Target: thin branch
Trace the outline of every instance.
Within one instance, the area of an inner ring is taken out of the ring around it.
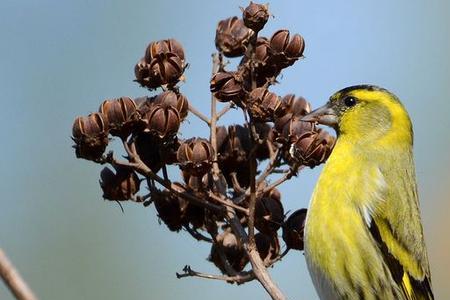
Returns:
[[[195,229],[188,226],[184,226],[184,229],[194,238],[198,241],[204,241],[210,243],[211,243],[214,241],[210,238],[205,236],[201,233],[199,232]]]
[[[217,118],[216,116],[217,120],[218,120],[232,108],[232,106],[229,102],[225,107],[221,108],[223,109],[221,110],[217,113]]]
[[[211,109],[210,130],[210,142],[214,150],[213,165],[213,177],[217,182],[220,171],[217,161],[217,131],[216,127],[217,121],[217,100],[212,92],[211,94]],[[212,70],[212,75],[216,74],[221,68],[223,63],[221,54],[215,53],[212,56],[213,63]]]
[[[254,280],[255,278],[254,274],[250,272],[242,272],[238,274],[233,276],[223,275],[218,275],[203,273],[192,270],[190,266],[186,265],[183,269],[183,273],[178,273],[177,271],[176,275],[178,279],[188,277],[196,277],[208,279],[219,280],[225,281],[231,283],[243,284],[243,283]]]
[[[249,247],[249,241],[248,236],[243,227],[232,208],[227,207],[227,211],[226,218],[236,236],[239,238],[245,249],[248,255],[252,268],[254,275],[258,280],[271,297],[275,300],[285,300],[286,298],[282,292],[278,287],[273,281],[268,272],[265,265],[260,256],[256,248],[257,247]]]
[[[249,220],[248,225],[249,229],[249,238],[246,234],[236,216],[227,213],[228,220],[236,233],[242,238],[243,244],[252,266],[253,273],[264,288],[274,300],[284,300],[286,298],[282,292],[272,279],[269,274],[257,250],[254,238],[254,217],[256,201],[256,164],[255,153],[256,147],[260,142],[252,119],[250,118],[249,126],[251,137],[252,149],[249,156],[250,164],[250,192],[249,215]],[[254,61],[257,37],[257,32],[251,38],[245,56],[250,59],[251,90],[255,89],[257,86],[254,71],[253,61]]]
[[[290,171],[289,169],[275,168],[274,170],[273,168],[272,174],[284,174],[289,172]]]
[[[256,250],[255,237],[255,230],[254,226],[255,220],[256,192],[256,168],[257,170],[255,155],[256,148],[258,147],[259,142],[259,138],[254,125],[253,119],[250,114],[249,117],[248,127],[250,132],[252,149],[249,155],[250,181],[249,219],[248,220],[249,248],[251,251]],[[251,78],[251,91],[258,87],[257,86],[256,78],[255,74],[254,63],[255,54],[258,32],[254,32],[250,39],[250,42],[246,50],[245,55],[249,62],[250,80]]]
[[[250,177],[250,198],[248,211],[249,211],[248,225],[249,243],[249,247],[252,249],[256,249],[255,238],[255,220],[256,194],[256,179],[255,181],[256,173],[256,160],[253,154],[251,154],[249,159]],[[255,151],[250,151],[252,153]]]
[[[263,194],[284,182],[289,179],[294,175],[292,174],[283,176],[283,179],[279,179],[275,185],[270,185],[270,188],[267,187],[262,190],[259,188],[261,185],[270,174],[274,173],[275,168],[279,165],[279,160],[280,150],[276,149],[273,153],[268,164],[265,169],[261,174],[256,181],[256,186],[258,187],[257,192],[257,197],[262,194]],[[240,203],[251,195],[251,189],[250,187],[245,190],[245,192],[238,196],[232,199],[234,203]],[[293,172],[292,168],[283,172],[283,173],[289,173]]]
[[[13,265],[4,252],[0,248],[0,276],[3,280],[6,285],[17,300],[37,300],[37,298],[20,275]]]
[[[189,103],[189,111],[199,118],[199,119],[203,121],[209,126],[210,126],[210,121],[207,116],[202,113]]]
[[[243,207],[237,205],[232,202],[226,200],[221,198],[221,197],[216,195],[212,192],[209,192],[208,195],[209,197],[218,202],[226,206],[232,207],[233,208],[245,214],[245,215],[249,215],[249,210]]]
[[[265,180],[274,170],[277,166],[279,161],[280,155],[280,150],[278,147],[271,155],[270,160],[265,169],[261,174],[256,181],[256,185],[258,186],[265,181]]]
[[[239,181],[238,181],[236,172],[231,172],[230,174],[234,191],[238,193],[245,193],[245,191],[240,185]]]
[[[243,284],[247,282],[253,281],[256,277],[254,272],[250,270],[251,271],[246,271],[240,272],[233,276],[209,274],[200,272],[194,270],[187,264],[183,269],[183,273],[175,273],[178,279],[189,277],[196,277],[208,279],[218,280],[225,281],[229,283]],[[278,256],[265,265],[268,268],[272,266],[277,262],[281,260],[288,253],[290,249],[287,248]]]
[[[275,188],[291,178],[295,175],[297,174],[297,172],[304,168],[304,166],[298,167],[294,166],[294,168],[289,170],[289,172],[285,173],[284,176],[281,177],[266,187],[264,188],[263,193],[269,192],[271,190]]]

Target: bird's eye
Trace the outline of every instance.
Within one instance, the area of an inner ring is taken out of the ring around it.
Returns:
[[[353,97],[349,97],[351,96],[344,98],[344,103],[347,107],[351,107],[355,105],[356,105],[357,102],[355,98]]]

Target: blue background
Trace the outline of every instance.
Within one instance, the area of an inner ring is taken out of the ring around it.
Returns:
[[[114,203],[102,201],[98,180],[100,167],[89,162],[75,159],[70,140],[72,123],[75,116],[95,111],[103,99],[126,95],[134,97],[144,95],[146,91],[133,82],[133,67],[151,40],[174,37],[183,43],[190,66],[181,90],[204,114],[209,112],[210,55],[214,50],[214,32],[218,20],[240,13],[239,6],[247,6],[244,1],[23,1],[3,0],[0,4],[0,136],[2,144],[0,155],[0,244],[41,299],[267,299],[263,289],[255,282],[238,287],[219,282],[196,279],[177,280],[174,273],[187,264],[200,271],[217,272],[207,261],[208,246],[194,241],[185,234],[174,234],[158,224],[154,209],[126,203],[124,215]],[[284,72],[281,83],[272,90],[282,95],[292,92],[306,97],[316,107],[324,103],[333,92],[345,86],[361,83],[373,83],[389,89],[400,97],[411,114],[415,130],[415,150],[423,219],[437,300],[449,298],[448,271],[450,267],[449,209],[450,91],[450,2],[444,0],[418,1],[324,1],[271,1],[270,8],[274,16],[262,34],[270,36],[277,28],[286,28],[303,35],[306,41],[305,59]],[[270,272],[290,299],[316,299],[301,252],[292,252]],[[320,168],[305,171],[282,188],[284,204],[289,209],[306,207]],[[207,129],[192,117],[183,127],[183,137],[207,134]],[[0,283],[0,299],[13,299],[4,285]],[[238,114],[232,114],[223,121],[238,122]]]

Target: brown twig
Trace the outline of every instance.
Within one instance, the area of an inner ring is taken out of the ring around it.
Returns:
[[[198,241],[204,241],[210,243],[214,242],[213,241],[212,239],[205,236],[201,233],[199,232],[195,229],[188,226],[184,226],[184,229],[194,238]]]
[[[284,182],[285,181],[291,178],[293,174],[283,176],[283,180],[279,182],[275,185],[270,185],[270,188],[267,187],[262,190],[259,188],[265,180],[270,174],[274,173],[275,168],[279,165],[279,155],[280,153],[278,147],[272,154],[269,162],[265,169],[256,180],[257,193],[257,197],[262,194],[263,194]],[[233,202],[240,203],[251,195],[251,190],[249,186],[240,196],[233,198]],[[291,173],[294,170],[290,169],[281,173]]]
[[[209,126],[210,126],[210,121],[207,116],[202,113],[189,103],[189,111],[199,118],[199,119],[203,121]]]
[[[0,248],[0,276],[3,280],[5,284],[17,300],[38,300],[34,294],[20,275],[13,265],[4,252]]]
[[[212,92],[211,94],[211,117],[209,121],[210,127],[210,142],[214,150],[213,163],[213,172],[214,180],[217,182],[220,171],[217,161],[217,130],[216,126],[218,117],[217,116],[217,100]],[[222,55],[215,52],[212,56],[213,65],[212,68],[212,75],[216,74],[223,66],[223,62]]]
[[[299,171],[305,167],[303,166],[299,167],[296,167],[291,169],[281,177],[266,187],[264,188],[263,193],[269,192],[271,190],[280,185],[294,176]]]
[[[241,187],[237,177],[237,173],[235,172],[231,172],[230,175],[231,178],[234,191],[238,193],[245,193],[245,190]]]
[[[229,102],[227,105],[220,110],[217,114],[217,115],[216,119],[218,120],[232,108],[232,106]]]
[[[248,226],[249,236],[247,236],[240,223],[234,215],[227,214],[228,220],[236,233],[238,233],[242,240],[245,249],[247,253],[252,266],[253,273],[271,297],[276,300],[283,300],[287,298],[273,281],[268,272],[257,250],[254,238],[254,224],[256,200],[256,165],[255,152],[256,148],[260,142],[259,138],[256,132],[252,118],[250,116],[250,122],[246,122],[249,126],[252,146],[249,157],[250,165],[250,190],[249,213]],[[257,32],[251,38],[245,55],[250,61],[250,68],[251,88],[252,90],[257,87],[253,64],[255,53],[257,37]],[[244,113],[245,119],[246,117],[247,113]]]
[[[242,272],[238,274],[233,276],[223,275],[218,275],[203,273],[192,270],[190,266],[186,265],[183,269],[183,273],[178,273],[177,271],[176,275],[178,279],[188,277],[198,277],[207,279],[220,280],[232,283],[242,284],[251,281],[255,279],[255,276],[253,272]]]
[[[217,195],[216,196],[213,192],[209,192],[208,195],[209,197],[218,202],[226,206],[228,206],[245,214],[245,215],[249,215],[249,210],[243,207],[237,205],[232,202],[226,200]]]
[[[282,292],[278,287],[273,281],[268,272],[265,265],[260,256],[255,246],[250,248],[248,236],[243,227],[232,208],[227,207],[227,211],[226,218],[236,236],[240,239],[249,258],[252,268],[254,275],[271,297],[275,300],[285,300],[286,298]]]
[[[251,139],[251,149],[249,157],[250,179],[250,186],[249,215],[248,223],[249,241],[249,249],[256,248],[255,239],[254,240],[255,232],[254,226],[255,218],[256,194],[256,166],[255,151],[258,146],[259,140],[253,121],[251,116],[249,115],[250,122],[247,123],[249,128]],[[249,61],[249,68],[251,83],[251,90],[253,90],[257,87],[256,78],[254,70],[254,60],[256,45],[257,37],[258,33],[254,32],[250,39],[250,42],[247,48],[245,55]]]
[[[270,159],[265,169],[260,175],[256,181],[256,185],[258,186],[265,181],[265,180],[274,170],[277,167],[279,160],[280,149],[278,148],[271,153]]]
[[[183,273],[176,273],[177,278],[179,279],[187,277],[196,277],[208,279],[219,280],[225,281],[231,283],[241,284],[252,281],[256,278],[255,274],[252,270],[240,272],[235,275],[230,276],[228,275],[221,275],[209,274],[196,271],[192,270],[192,268],[187,264],[183,269]],[[268,268],[274,264],[282,259],[289,251],[287,248],[285,251],[267,264],[264,266]]]
[[[199,272],[192,270],[191,266],[187,265],[183,267],[183,273],[176,273],[178,279],[188,277],[198,277],[202,278],[218,280],[222,280],[231,283],[241,284],[252,281],[252,280],[256,279],[255,273],[252,270],[239,272],[232,276],[226,275],[220,275],[210,274]],[[283,259],[284,255],[285,257],[288,252],[291,249],[287,248],[279,255],[265,264],[265,267],[268,268],[272,267],[275,263]]]
[[[251,248],[256,248],[255,239],[255,218],[256,196],[256,160],[253,154],[251,154],[249,159],[250,177],[250,194],[249,207],[248,209],[249,213],[248,224],[249,246]],[[250,151],[252,153],[255,151]]]
[[[233,276],[208,274],[199,272],[192,270],[190,266],[186,265],[183,269],[183,273],[178,273],[177,271],[176,275],[178,279],[188,277],[198,277],[208,279],[227,281],[227,282],[240,284],[254,280],[255,278],[254,274],[250,272],[242,273]]]

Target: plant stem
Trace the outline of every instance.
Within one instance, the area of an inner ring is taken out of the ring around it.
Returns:
[[[213,165],[213,173],[214,177],[218,177],[220,173],[220,170],[217,161],[217,131],[216,127],[218,115],[217,117],[217,100],[211,92],[211,117],[209,121],[210,129],[210,142],[214,150]],[[213,63],[212,70],[212,75],[216,74],[221,68],[223,63],[221,54],[215,53],[212,56]],[[218,178],[213,179],[218,180]]]
[[[229,102],[225,107],[221,108],[223,109],[221,110],[217,113],[217,120],[219,119],[225,114],[232,108],[232,106]]]
[[[199,118],[199,119],[203,121],[209,126],[210,126],[210,121],[207,116],[206,116],[198,110],[193,106],[192,106],[190,102],[189,103],[188,108],[189,106],[189,111]]]
[[[0,248],[0,276],[3,280],[5,284],[17,300],[38,300],[34,294],[20,275],[13,265],[4,252]]]

